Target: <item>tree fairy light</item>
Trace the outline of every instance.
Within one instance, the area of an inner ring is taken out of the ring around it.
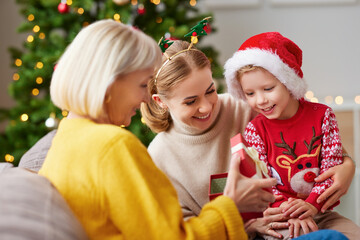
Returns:
[[[11,154],[6,154],[5,157],[5,161],[8,162],[13,162],[14,160],[14,156],[10,155]]]
[[[45,39],[45,34],[44,33],[40,33],[39,36],[40,39]]]
[[[77,13],[81,15],[84,13],[84,9],[82,8],[78,8]]]
[[[27,114],[25,113],[20,116],[20,120],[24,122],[28,120],[29,118]]]
[[[14,73],[13,75],[13,79],[14,81],[18,81],[20,79],[20,75],[18,73]]]
[[[62,116],[65,117],[69,116],[68,115],[68,111],[67,110],[63,110],[62,112]]]
[[[43,63],[41,62],[37,62],[36,64],[36,68],[41,69],[43,68]]]
[[[37,77],[36,80],[37,85],[38,84],[42,84],[43,82],[43,78],[41,77]]]
[[[120,14],[116,13],[115,15],[114,13],[113,19],[116,21],[120,22],[120,16],[121,18]]]
[[[29,14],[27,18],[29,20],[27,21],[31,21],[30,22],[34,20],[35,18],[33,14]]]
[[[37,25],[36,24],[33,28],[33,32],[37,33],[38,32],[40,31],[40,27]]]
[[[15,61],[15,65],[18,67],[20,67],[22,64],[22,60],[20,59],[16,59]]]
[[[34,41],[34,37],[31,35],[30,35],[27,37],[27,41],[30,43]]]
[[[32,90],[32,94],[35,96],[37,96],[39,93],[39,89],[35,88]]]
[[[189,2],[191,6],[196,6],[197,2],[196,0],[190,0],[190,2]]]

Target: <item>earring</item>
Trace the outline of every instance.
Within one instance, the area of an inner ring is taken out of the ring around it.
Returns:
[[[107,95],[105,98],[105,103],[109,103],[111,100],[111,95]]]

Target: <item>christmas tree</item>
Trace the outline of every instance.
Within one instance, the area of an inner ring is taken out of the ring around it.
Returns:
[[[170,39],[188,39],[183,36],[197,23],[210,14],[200,14],[196,6],[196,0],[75,0],[16,0],[21,7],[21,13],[26,19],[17,30],[20,32],[29,34],[24,42],[22,49],[10,48],[14,70],[13,79],[8,91],[11,97],[16,101],[16,105],[10,109],[0,109],[0,121],[7,120],[9,123],[4,132],[0,134],[0,162],[11,162],[17,166],[21,156],[43,136],[48,132],[56,128],[59,121],[68,115],[66,111],[62,111],[53,105],[50,99],[49,89],[52,73],[59,58],[67,46],[82,28],[97,20],[108,18],[125,23],[130,24],[151,36],[157,41],[164,35]],[[155,135],[142,122],[139,112],[132,120],[132,124],[128,128],[147,146]],[[216,61],[218,53],[211,47],[201,47],[212,63],[214,78],[222,77],[222,68]]]

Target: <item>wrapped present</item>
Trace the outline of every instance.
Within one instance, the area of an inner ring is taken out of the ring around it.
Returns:
[[[251,148],[253,147],[248,147],[247,143],[240,133],[230,139],[231,147],[231,152],[232,154],[237,153],[240,155],[241,162],[240,163],[240,170],[241,174],[247,177],[252,178],[269,178],[268,171],[267,167],[265,163],[259,159],[259,155],[255,148]]]
[[[231,147],[231,154],[238,153],[241,161],[240,164],[240,170],[241,174],[247,177],[252,178],[265,178],[269,177],[267,168],[265,163],[260,160],[257,152],[253,147],[248,147],[247,143],[244,139],[240,133],[230,139]],[[227,173],[222,173],[218,174],[214,174],[210,176],[209,193],[209,199],[212,200],[221,195],[222,195],[226,184],[226,180],[228,175]],[[251,219],[256,218],[262,217],[262,212],[248,212],[246,213],[241,213],[242,217],[245,222]],[[267,190],[271,192],[268,188]]]

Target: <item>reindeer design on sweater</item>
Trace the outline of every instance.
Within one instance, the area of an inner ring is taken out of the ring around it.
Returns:
[[[293,147],[286,143],[283,136],[283,132],[280,132],[282,143],[274,143],[277,147],[286,149],[288,151],[283,151],[283,155],[278,156],[276,159],[276,164],[282,168],[287,169],[287,179],[282,179],[289,183],[293,191],[297,193],[297,198],[306,198],[310,193],[313,187],[315,177],[318,176],[320,170],[319,165],[319,159],[321,144],[315,144],[318,140],[322,138],[323,134],[316,136],[314,127],[312,127],[313,133],[313,137],[308,144],[304,139],[304,143],[307,148],[307,153],[299,156],[298,157],[295,153],[296,142],[294,142]],[[315,149],[317,150],[313,153],[310,152]],[[277,171],[274,169],[272,169],[272,172]],[[288,157],[291,156],[292,158]]]

